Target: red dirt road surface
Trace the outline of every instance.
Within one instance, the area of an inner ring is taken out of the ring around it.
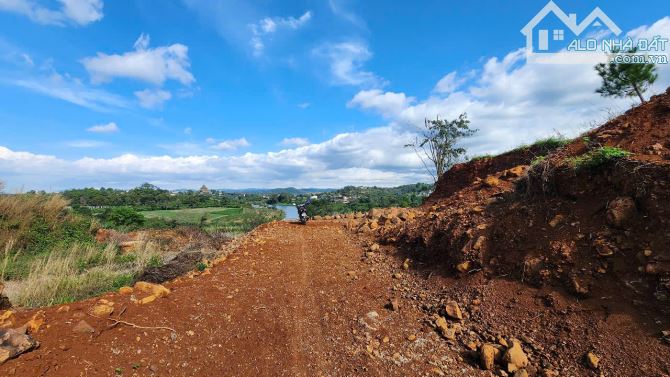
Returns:
[[[560,376],[620,376],[662,376],[668,372],[669,348],[639,319],[623,313],[611,313],[552,289],[536,289],[504,278],[488,279],[481,274],[455,279],[445,276],[443,266],[405,260],[405,254],[391,246],[376,246],[370,237],[346,231],[343,221],[314,221],[305,226],[284,222],[266,224],[249,235],[234,254],[212,268],[211,273],[181,278],[166,285],[172,293],[143,306],[132,302],[129,295],[110,294],[103,297],[115,304],[112,317],[144,327],[166,327],[174,329],[145,329],[90,316],[86,313],[99,299],[44,309],[45,322],[32,335],[42,346],[0,366],[0,375],[35,376],[272,376],[491,376],[490,371],[481,370],[477,348],[484,342],[505,343],[505,339],[520,338],[530,362],[526,369],[533,375],[542,376],[561,370]],[[434,321],[448,300],[455,300],[462,310],[463,320],[446,317],[456,336],[435,328]],[[582,357],[591,350],[600,357],[600,371],[587,367]],[[94,333],[82,333],[72,330],[82,319],[93,327]],[[36,311],[16,313],[15,324],[22,324],[33,316]],[[496,375],[504,373],[496,367]]]

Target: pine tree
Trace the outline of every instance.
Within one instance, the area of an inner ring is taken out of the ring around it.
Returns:
[[[600,63],[594,67],[602,79],[602,86],[595,91],[606,97],[612,96],[617,97],[631,97],[637,95],[643,104],[645,101],[643,94],[655,81],[658,77],[655,64],[651,63],[621,63],[615,62],[616,56],[622,54],[619,49],[614,50],[609,63]],[[629,49],[626,54],[636,54],[637,48]]]

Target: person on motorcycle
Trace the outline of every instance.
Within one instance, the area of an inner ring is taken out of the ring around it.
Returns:
[[[307,209],[307,205],[311,204],[311,202],[314,197],[314,199],[317,197],[313,196],[309,197],[305,203],[296,205],[297,210],[298,214],[299,220],[302,224],[306,224],[307,220],[308,220]]]

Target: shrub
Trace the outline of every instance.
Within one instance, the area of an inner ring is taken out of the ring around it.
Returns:
[[[618,160],[629,157],[631,153],[617,147],[606,147],[600,147],[577,157],[570,158],[568,161],[577,169],[595,170],[606,166]]]
[[[108,228],[127,230],[137,229],[145,224],[145,218],[143,214],[130,207],[116,207],[112,208],[108,208],[100,214],[100,218],[104,226]]]

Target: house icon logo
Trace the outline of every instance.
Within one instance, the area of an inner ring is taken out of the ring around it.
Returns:
[[[577,23],[577,15],[574,13],[567,14],[561,9],[553,1],[549,1],[525,26],[520,32],[526,36],[526,48],[527,56],[531,57],[539,54],[546,55],[555,53],[555,47],[552,51],[552,44],[560,46],[565,44],[564,40],[577,39],[588,29],[595,28],[602,29],[604,26],[608,32],[610,32],[616,36],[620,35],[622,31],[598,6],[585,18],[579,23]],[[568,33],[568,32],[572,33],[571,37]],[[550,24],[553,19],[554,23]]]

